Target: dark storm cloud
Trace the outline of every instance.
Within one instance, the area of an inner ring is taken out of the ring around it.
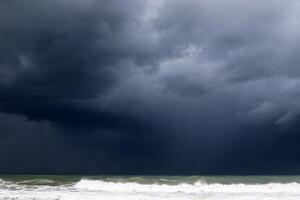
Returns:
[[[80,172],[91,173],[96,170],[110,173],[119,168],[110,166],[115,162],[116,153],[107,148],[105,145],[105,136],[101,140],[97,140],[98,144],[105,147],[101,149],[97,148],[90,148],[91,144],[86,148],[86,138],[82,137],[79,146],[77,141],[78,137],[67,136],[62,134],[61,130],[49,122],[45,121],[36,122],[27,120],[26,118],[21,116],[8,114],[0,114],[0,122],[2,133],[0,139],[0,154],[1,172],[18,173],[18,172],[29,173],[68,173]],[[124,167],[127,165],[126,159],[123,159]],[[114,145],[111,141],[109,145]]]
[[[190,1],[166,1],[162,9],[163,11],[157,21],[157,25],[162,34],[163,40],[167,45],[175,47],[184,52],[190,48],[194,54],[183,56],[184,60],[179,60],[182,71],[187,70],[193,71],[192,76],[196,77],[197,81],[202,81],[205,77],[205,83],[197,84],[201,86],[208,82],[221,81],[221,85],[225,82],[242,82],[268,78],[271,76],[298,76],[298,57],[294,54],[299,48],[299,38],[296,33],[298,32],[297,25],[298,21],[297,6],[295,1],[290,1],[286,4],[279,1],[256,2],[250,1],[232,1],[228,2],[216,1],[211,2],[207,1]],[[186,80],[186,74],[183,74],[183,79]],[[175,60],[169,59],[172,63]],[[190,79],[194,78],[189,75]],[[212,80],[208,79],[212,76]]]
[[[76,100],[93,99],[118,83],[118,71],[125,70],[129,61],[138,62],[143,58],[143,62],[147,62],[147,56],[145,52],[149,51],[147,45],[140,47],[135,36],[139,30],[139,16],[143,9],[142,4],[137,1],[127,1],[125,6],[116,1],[65,1],[6,1],[1,2],[1,39],[1,103],[4,111],[23,114],[31,118],[48,118],[53,121],[53,114],[70,115],[71,107],[76,104]],[[80,110],[74,107],[74,112],[79,114]]]
[[[103,172],[142,173],[186,173],[241,172],[246,171],[263,172],[268,169],[280,171],[286,169],[292,170],[300,164],[298,157],[300,138],[297,134],[300,110],[299,44],[299,3],[293,0],[285,1],[225,1],[191,0],[139,1],[135,0],[117,1],[76,0],[34,1],[0,1],[0,105],[3,131],[0,136],[16,142],[16,155],[29,146],[22,139],[33,138],[32,149],[45,145],[44,152],[55,161],[63,163],[65,170],[60,170],[58,165],[52,165],[38,153],[28,150],[28,154],[35,155],[42,165],[34,169],[47,171],[99,173]],[[9,143],[1,148],[7,153],[13,146]],[[17,127],[5,126],[6,122],[16,123],[21,122]],[[10,159],[5,168],[19,164]],[[95,165],[82,164],[82,159]],[[18,133],[22,129],[27,133]],[[279,161],[285,162],[280,166]]]

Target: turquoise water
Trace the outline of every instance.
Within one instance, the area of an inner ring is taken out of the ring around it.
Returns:
[[[212,199],[216,200],[220,199],[224,200],[231,199],[300,199],[300,176],[74,176],[18,175],[14,176],[10,175],[2,175],[0,178],[0,199],[4,199],[8,200],[13,199],[44,200],[73,199],[132,199]]]

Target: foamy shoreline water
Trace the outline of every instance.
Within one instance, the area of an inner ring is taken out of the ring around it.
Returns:
[[[141,200],[154,199],[190,199],[225,200],[229,199],[238,200],[255,200],[259,199],[266,200],[272,199],[289,200],[300,199],[300,178],[296,177],[273,177],[271,178],[259,177],[174,177],[97,177],[74,178],[66,177],[52,178],[54,177],[31,177],[11,177],[0,179],[0,199],[10,200],[15,199],[34,200],[66,200],[103,199]]]

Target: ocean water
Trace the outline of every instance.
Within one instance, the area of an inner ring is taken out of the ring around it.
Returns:
[[[191,200],[195,199],[200,200],[282,200],[300,200],[300,176],[92,176],[88,177],[72,176],[31,176],[27,175],[19,176],[0,176],[0,177],[0,199],[11,200],[83,200],[87,199],[108,200],[151,200],[156,199],[161,200],[166,199]]]

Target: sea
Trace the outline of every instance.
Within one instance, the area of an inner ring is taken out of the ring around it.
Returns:
[[[0,199],[3,200],[98,200],[187,200],[266,200],[300,200],[300,176],[70,176],[22,175],[0,175]]]

